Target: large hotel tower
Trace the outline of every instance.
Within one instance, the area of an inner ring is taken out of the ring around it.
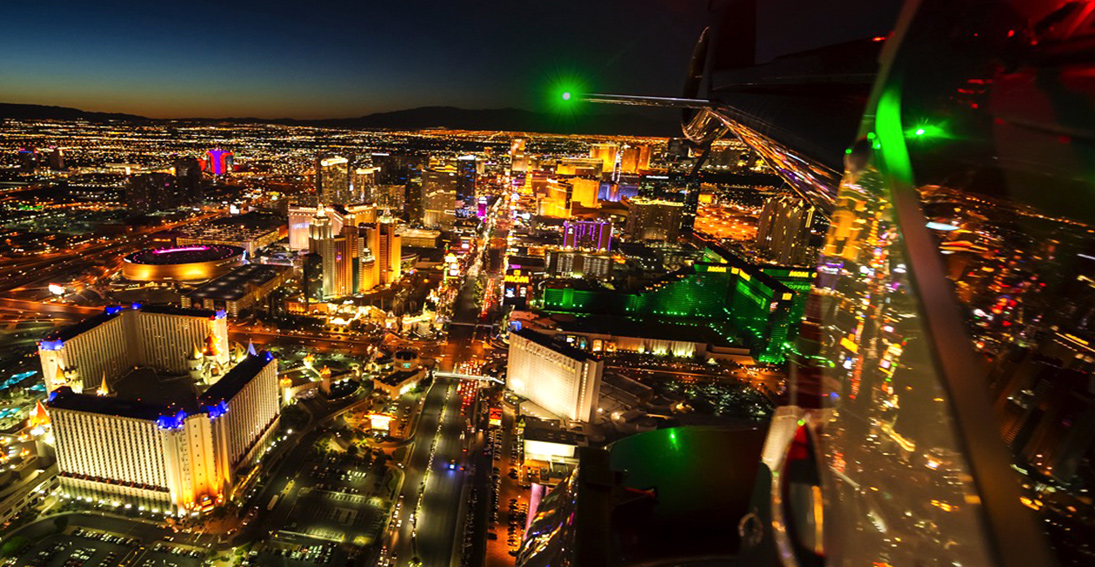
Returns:
[[[546,335],[527,329],[522,329],[510,334],[507,378],[508,386],[515,393],[526,398],[550,412],[567,420],[591,422],[595,420],[604,364],[600,357],[554,341]]]
[[[62,491],[73,496],[120,503],[177,514],[207,510],[231,497],[239,471],[252,466],[276,429],[279,413],[277,361],[268,353],[229,347],[224,312],[203,310],[135,306],[131,309],[115,308],[46,337],[38,346],[49,396],[48,406],[55,439]]]

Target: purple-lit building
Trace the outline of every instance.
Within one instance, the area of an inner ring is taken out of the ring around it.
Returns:
[[[232,152],[220,149],[212,149],[206,152],[205,170],[216,176],[224,175],[233,171],[234,160]]]
[[[606,251],[611,248],[612,226],[610,222],[603,220],[593,221],[567,221],[564,225],[564,232],[563,247],[599,251]]]

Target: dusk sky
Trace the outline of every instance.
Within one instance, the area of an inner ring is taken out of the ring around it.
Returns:
[[[569,77],[602,92],[677,95],[687,60],[705,18],[706,0],[619,0],[527,2],[444,1],[440,0],[292,2],[278,0],[237,2],[196,0],[183,3],[94,1],[90,2],[7,2],[0,10],[0,43],[5,54],[0,66],[0,102],[58,105],[93,111],[123,112],[155,117],[216,117],[239,116],[311,118],[347,117],[431,105],[483,108],[514,107],[542,110],[555,85]]]

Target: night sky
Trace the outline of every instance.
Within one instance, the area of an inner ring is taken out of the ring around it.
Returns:
[[[706,0],[513,0],[506,2],[421,0],[292,2],[277,0],[255,1],[122,2],[105,0],[92,2],[5,2],[0,9],[0,102],[60,105],[95,111],[132,113],[153,117],[220,117],[235,116],[313,118],[345,117],[431,105],[483,108],[514,107],[541,110],[561,83],[578,83],[593,91],[677,95],[693,43],[707,19]]]

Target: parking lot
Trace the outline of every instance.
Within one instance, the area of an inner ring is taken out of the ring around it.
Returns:
[[[253,551],[241,562],[241,567],[307,567],[319,565],[333,565],[340,566],[346,564],[347,557],[345,552],[334,545],[325,543],[295,544],[277,543],[272,544],[262,551]]]
[[[128,556],[140,551],[137,539],[77,528],[69,533],[61,533],[49,536],[26,550],[16,562],[16,566],[41,567],[112,567],[117,565]]]

